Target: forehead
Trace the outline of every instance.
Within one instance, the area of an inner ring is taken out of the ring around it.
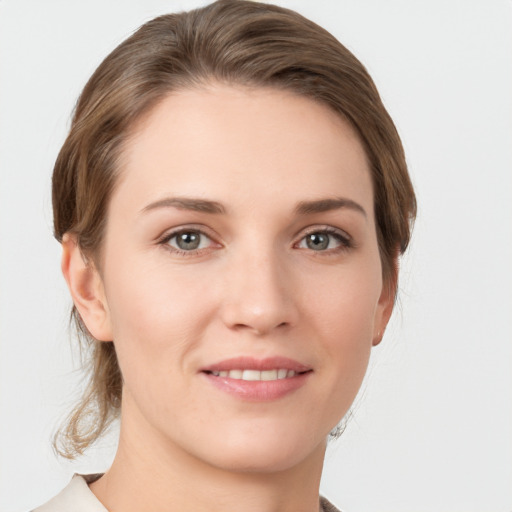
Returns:
[[[284,203],[287,198],[297,200],[336,195],[348,195],[361,202],[372,212],[371,179],[366,155],[357,135],[350,125],[328,107],[309,99],[284,90],[213,85],[206,88],[184,90],[172,93],[161,101],[135,128],[125,148],[121,164],[120,181],[114,196],[125,193],[145,203],[163,196],[181,194],[222,200],[227,197],[234,201],[236,196],[240,201],[275,200],[277,192]]]

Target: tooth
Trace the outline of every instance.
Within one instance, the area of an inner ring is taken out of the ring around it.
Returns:
[[[250,381],[269,381],[294,377],[298,373],[292,370],[280,369],[266,370],[262,371],[250,369],[243,370],[239,369],[227,370],[219,371],[211,371],[212,375],[227,378]]]
[[[265,371],[261,371],[261,380],[264,381],[276,380],[277,378],[277,370],[267,370]]]
[[[228,374],[228,377],[232,379],[242,379],[243,374],[242,370],[234,369],[235,370],[230,370]]]
[[[261,372],[257,370],[244,370],[243,372],[242,379],[248,381],[254,381],[261,380]]]

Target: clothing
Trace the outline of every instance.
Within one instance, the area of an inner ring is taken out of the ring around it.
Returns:
[[[100,475],[75,475],[67,486],[55,497],[45,504],[37,508],[33,512],[108,512],[88,487],[88,482],[92,482],[97,479]],[[320,497],[321,512],[340,512],[329,501],[322,497]]]
[[[75,475],[70,482],[60,493],[45,504],[37,508],[33,512],[108,512],[107,510],[96,497],[89,488],[87,481],[94,481],[95,477],[90,479],[91,475],[84,476],[80,475]]]

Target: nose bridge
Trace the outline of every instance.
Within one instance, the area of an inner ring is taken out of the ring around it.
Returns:
[[[283,260],[284,256],[270,244],[261,244],[253,244],[245,250],[233,254],[227,274],[223,310],[224,321],[230,328],[247,329],[259,335],[268,333],[275,328],[291,325],[296,321],[297,316],[292,291],[293,284]]]

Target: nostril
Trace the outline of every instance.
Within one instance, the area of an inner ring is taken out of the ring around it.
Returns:
[[[285,297],[265,295],[261,290],[259,294],[255,292],[244,296],[233,294],[222,305],[220,314],[223,322],[231,329],[241,332],[244,331],[251,331],[258,335],[266,334],[276,329],[283,331],[296,324],[298,317],[298,312],[295,302]]]

